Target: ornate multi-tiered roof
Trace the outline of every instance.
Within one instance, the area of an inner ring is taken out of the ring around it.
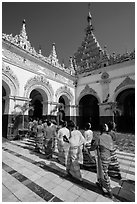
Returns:
[[[75,75],[87,72],[91,72],[93,70],[106,66],[119,63],[130,60],[135,59],[135,51],[134,51],[130,53],[126,52],[126,53],[122,55],[118,54],[116,56],[114,52],[113,55],[109,55],[106,50],[106,46],[105,45],[103,50],[97,40],[95,36],[93,31],[94,31],[92,23],[92,17],[90,11],[89,12],[87,18],[87,20],[88,24],[86,29],[85,30],[86,34],[84,39],[81,45],[76,52],[73,57],[70,57],[69,62],[69,66],[67,67],[63,65],[65,64],[60,64],[58,59],[56,50],[55,43],[52,44],[52,49],[51,54],[47,57],[42,55],[42,52],[40,48],[38,52],[37,52],[34,47],[33,48],[30,42],[29,43],[28,37],[26,31],[26,23],[24,19],[23,21],[22,28],[20,34],[13,37],[12,34],[2,34],[2,38],[7,41],[17,46],[30,54],[51,65],[66,72],[71,75]]]
[[[131,60],[135,58],[135,51],[131,52],[131,53],[126,52],[125,54],[121,55],[120,54],[116,56],[114,52],[112,56],[107,53],[106,46],[104,46],[104,50],[102,49],[97,40],[93,32],[94,31],[92,23],[92,17],[90,11],[89,12],[87,18],[88,24],[86,30],[85,28],[86,35],[81,45],[76,52],[73,57],[73,63],[77,74],[81,74],[87,72],[91,72],[91,71],[99,68],[108,66],[113,64],[120,63],[126,61]]]
[[[66,72],[71,75],[74,75],[74,70],[73,65],[74,64],[70,63],[69,67],[65,67],[64,65],[60,64],[57,55],[56,50],[55,43],[52,44],[52,49],[51,53],[48,58],[42,55],[41,47],[38,52],[36,51],[34,47],[33,48],[30,42],[29,42],[26,30],[26,23],[24,19],[23,22],[20,34],[15,36],[12,36],[12,34],[2,34],[2,39],[7,41],[14,45],[15,45],[27,52],[35,57],[39,58],[40,59],[46,63],[47,63],[53,66]]]

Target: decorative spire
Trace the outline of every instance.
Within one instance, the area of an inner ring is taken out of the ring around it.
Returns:
[[[89,9],[87,20],[88,21],[88,25],[86,29],[85,28],[86,35],[84,39],[84,41],[82,41],[81,47],[78,48],[78,50],[74,55],[76,60],[77,68],[77,72],[81,73],[86,71],[98,68],[101,55],[103,54],[103,52],[93,32],[94,28],[93,30],[92,21],[92,17],[90,11],[90,2],[88,5],[88,11]]]
[[[72,56],[70,56],[69,61],[69,65],[70,73],[73,74],[75,73],[73,62],[73,60]]]
[[[73,62],[72,57],[71,55],[69,59],[70,67],[71,68],[73,68]]]
[[[88,14],[87,19],[89,27],[90,26],[92,25],[92,16],[90,12],[90,2],[88,5]]]
[[[58,60],[55,46],[55,43],[53,43],[52,46],[52,50],[50,55],[49,58],[52,64],[55,66],[58,64]]]
[[[52,46],[52,54],[53,58],[57,58],[56,48],[55,47],[55,43],[53,43]]]
[[[21,36],[25,39],[27,40],[28,36],[27,38],[26,27],[26,25],[25,18],[22,23],[22,30],[21,28],[20,36]]]

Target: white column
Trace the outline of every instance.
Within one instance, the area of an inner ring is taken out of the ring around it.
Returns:
[[[10,96],[6,96],[2,98],[5,100],[5,105],[4,114],[8,114],[11,113],[12,107],[14,106],[14,102],[12,105],[12,102],[10,98],[8,97]]]
[[[77,107],[76,105],[71,105],[70,108],[70,116],[77,116],[77,109],[76,111]]]
[[[102,101],[103,103],[106,99],[107,100],[107,99],[109,96],[109,87],[110,79],[104,79],[106,80],[102,80],[100,83],[102,87]],[[106,102],[107,102],[107,101],[106,101]]]
[[[48,114],[53,115],[55,115],[56,117],[58,109],[57,107],[58,103],[56,102],[49,102],[50,106],[50,113]]]
[[[52,102],[50,101],[48,101],[48,105],[47,103],[48,109],[47,114],[50,115],[52,110]]]
[[[42,102],[43,106],[43,115],[48,115],[48,102],[46,101],[44,101]]]

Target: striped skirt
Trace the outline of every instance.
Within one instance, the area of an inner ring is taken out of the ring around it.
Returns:
[[[120,178],[121,176],[120,172],[120,168],[116,153],[116,149],[115,147],[113,151],[111,151],[111,161],[108,168],[109,172],[108,172],[110,177],[115,177],[118,178],[116,177]]]
[[[69,149],[69,144],[65,142],[66,143],[62,143],[62,142],[58,140],[57,146],[58,148],[58,159],[60,163],[66,166],[67,165],[67,161]]]
[[[44,141],[44,145],[46,158],[51,158],[53,153],[53,139],[52,138],[50,139],[45,139]]]
[[[82,180],[81,172],[80,171],[79,156],[80,152],[81,152],[79,147],[70,147],[69,149],[67,163],[66,169],[67,173],[71,174],[71,176],[79,180]]]
[[[90,146],[85,146],[87,147],[87,151],[86,152],[83,148],[83,166],[86,167],[91,167],[95,169],[96,167],[96,166],[95,151],[90,151]]]
[[[109,150],[105,150],[100,152],[98,148],[97,150],[97,179],[101,187],[104,188],[109,192],[111,191],[110,180],[109,176],[108,175],[108,167],[110,162],[110,158],[109,154],[110,156]]]
[[[35,149],[38,150],[36,149],[41,149],[42,151],[43,145],[43,134],[38,134],[35,138],[35,145],[36,143]]]

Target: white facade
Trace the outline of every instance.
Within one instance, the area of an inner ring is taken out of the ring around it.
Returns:
[[[22,105],[27,101],[35,106],[37,102],[41,108],[37,111],[42,111],[40,116],[57,116],[57,111],[56,106],[63,101],[65,108],[65,116],[69,119],[74,118],[77,122],[77,124],[92,120],[99,124],[102,121],[107,121],[106,118],[113,118],[115,104],[119,103],[119,107],[125,116],[126,113],[124,109],[129,106],[125,102],[129,94],[129,102],[133,107],[133,98],[130,102],[130,94],[134,99],[135,91],[135,61],[134,53],[124,55],[124,61],[122,57],[116,58],[107,55],[106,50],[102,51],[100,47],[92,31],[93,31],[91,22],[88,22],[87,33],[86,41],[82,45],[81,49],[76,53],[75,58],[70,58],[70,65],[68,68],[64,68],[64,66],[59,64],[55,48],[55,44],[53,44],[51,53],[49,57],[45,57],[41,54],[41,50],[37,53],[34,48],[32,48],[27,36],[25,28],[25,22],[23,22],[21,33],[15,36],[3,34],[2,49],[2,84],[3,88],[2,91],[3,119],[6,125],[11,122],[12,115],[16,105]],[[132,109],[132,120],[134,117],[134,107],[128,109]],[[40,114],[35,112],[31,116]],[[24,115],[30,115],[27,111]],[[88,49],[90,54],[86,54]],[[76,120],[79,116],[81,119]],[[87,40],[89,44],[87,47]],[[84,47],[85,51],[83,51],[83,45]]]

